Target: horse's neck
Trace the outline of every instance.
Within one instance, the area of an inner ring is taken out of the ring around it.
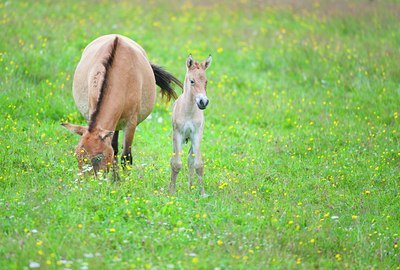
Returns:
[[[97,116],[94,123],[93,122],[93,127],[101,128],[107,130],[115,130],[117,124],[119,120],[120,114],[120,110],[119,112],[120,106],[116,102],[117,98],[113,98],[109,95],[105,95],[102,102],[101,106],[97,109],[99,110],[97,114]]]

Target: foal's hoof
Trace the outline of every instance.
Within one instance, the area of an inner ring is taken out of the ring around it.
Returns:
[[[174,195],[176,190],[175,191],[175,187],[170,185],[169,188],[169,193],[170,195]]]
[[[200,196],[200,197],[205,198],[211,197],[209,196],[211,195],[204,193],[202,193]]]

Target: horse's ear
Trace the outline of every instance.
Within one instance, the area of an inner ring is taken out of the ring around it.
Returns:
[[[85,127],[77,125],[66,123],[61,123],[62,127],[63,126],[72,132],[78,134],[78,135],[82,135],[89,130]]]
[[[104,141],[106,138],[111,137],[114,135],[114,131],[104,130],[100,130],[99,135],[100,139]]]
[[[193,64],[193,59],[191,54],[190,53],[186,61],[187,68],[189,68],[190,69]]]
[[[208,58],[204,61],[204,68],[205,70],[210,66],[212,61],[212,58],[211,53]]]

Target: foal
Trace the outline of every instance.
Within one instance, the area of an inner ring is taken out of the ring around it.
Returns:
[[[195,62],[190,54],[186,61],[187,71],[184,83],[183,93],[176,101],[173,106],[172,120],[173,132],[173,154],[170,161],[171,169],[171,181],[169,187],[169,193],[175,193],[177,176],[181,168],[181,158],[182,144],[190,140],[191,146],[188,155],[188,163],[189,171],[188,178],[190,191],[192,185],[192,180],[195,169],[201,189],[201,194],[205,195],[203,179],[203,164],[200,149],[200,143],[202,138],[204,123],[204,110],[207,106],[209,102],[206,93],[207,78],[204,71],[210,66],[212,59],[211,55],[202,63]]]

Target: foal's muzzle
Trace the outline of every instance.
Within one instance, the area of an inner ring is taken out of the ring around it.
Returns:
[[[200,97],[196,99],[196,103],[199,109],[202,110],[206,109],[207,105],[208,105],[209,101],[207,97],[203,96],[204,97]]]

